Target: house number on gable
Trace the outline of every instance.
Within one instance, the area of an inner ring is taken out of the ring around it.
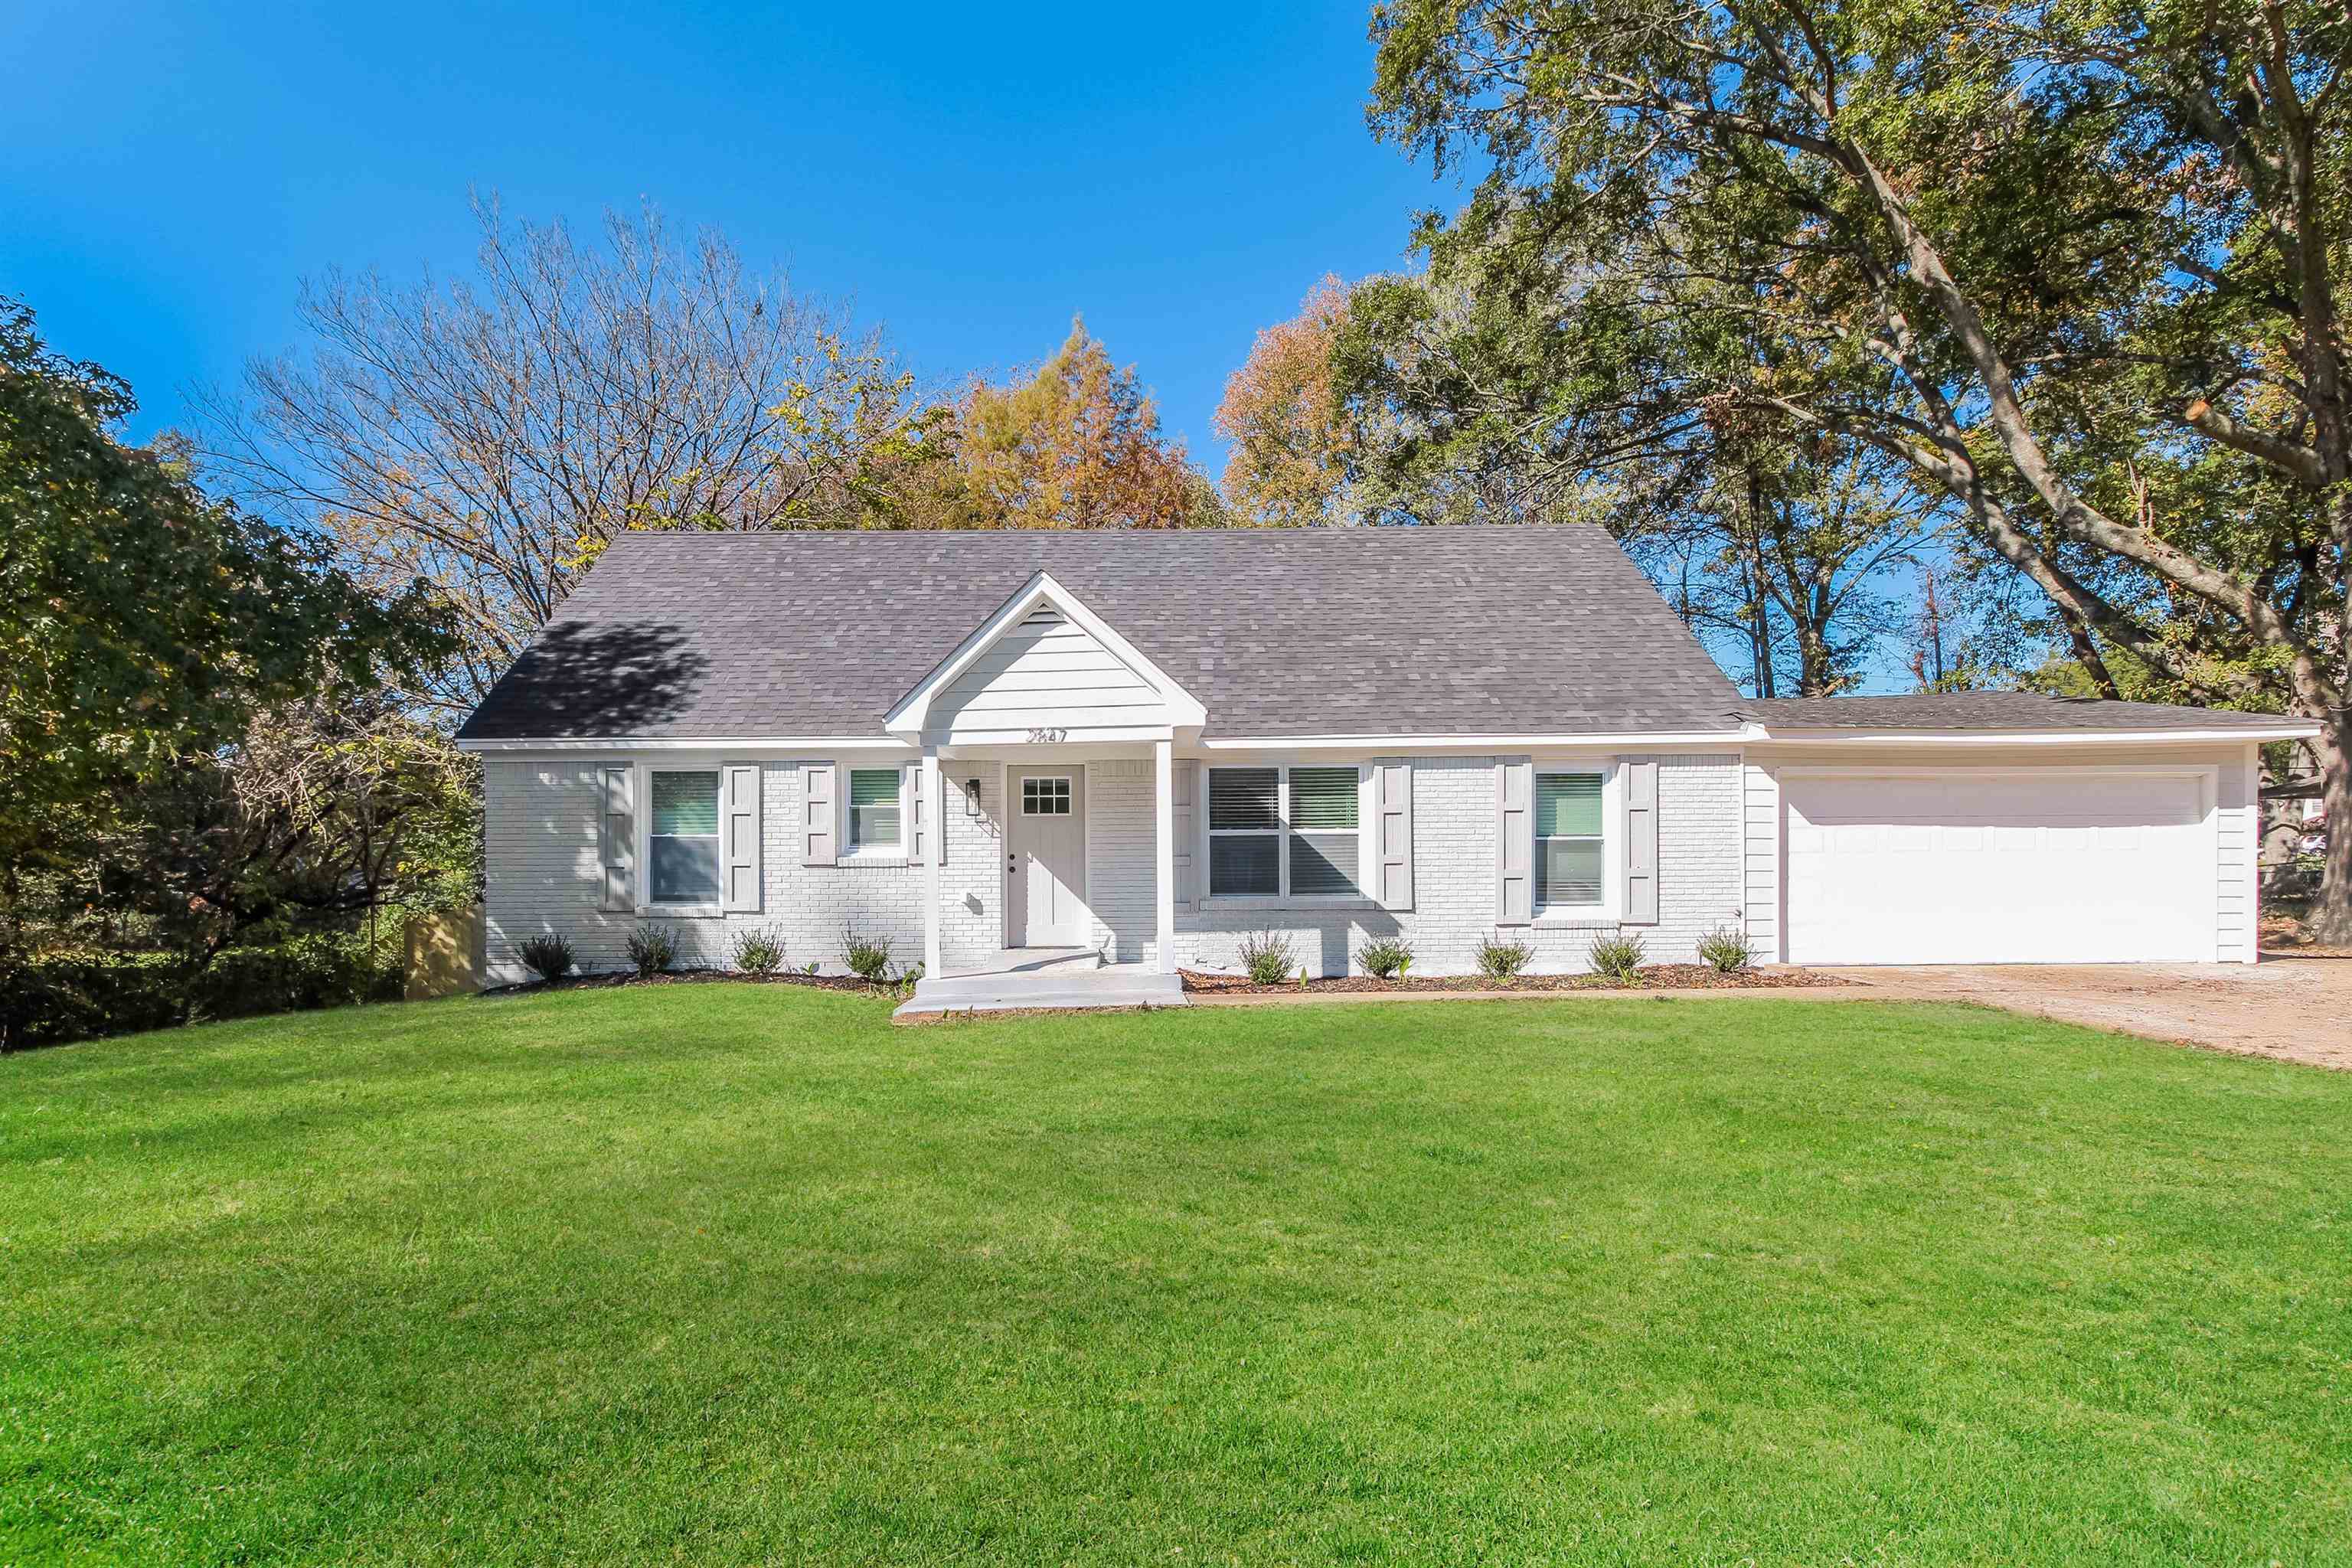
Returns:
[[[1031,743],[1050,742],[1058,742],[1066,740],[1067,732],[1065,728],[1050,728],[1037,729],[1034,728],[1029,731],[1029,740]]]

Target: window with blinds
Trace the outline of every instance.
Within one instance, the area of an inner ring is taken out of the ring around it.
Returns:
[[[1359,770],[1354,766],[1211,768],[1209,772],[1209,892],[1211,897],[1357,897],[1360,846]]]
[[[898,848],[902,843],[899,771],[894,768],[852,770],[850,773],[850,846],[852,849]]]
[[[1604,903],[1605,864],[1601,773],[1538,773],[1536,777],[1536,838],[1534,900],[1538,910],[1598,907]]]
[[[1359,810],[1358,771],[1352,767],[1298,767],[1288,770],[1289,827],[1288,856],[1289,892],[1298,896],[1349,896],[1357,893]]]
[[[718,902],[720,897],[719,773],[714,770],[656,770],[650,773],[650,820],[648,825],[649,901],[656,905],[695,905]]]

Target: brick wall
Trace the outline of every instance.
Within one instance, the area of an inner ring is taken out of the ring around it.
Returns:
[[[1178,915],[1178,963],[1189,968],[1230,968],[1241,937],[1263,928],[1290,932],[1302,960],[1316,973],[1344,973],[1369,936],[1401,935],[1414,946],[1419,973],[1467,973],[1479,940],[1495,930],[1494,758],[1414,759],[1414,909],[1223,911]],[[485,765],[488,946],[492,984],[528,979],[514,945],[533,933],[559,931],[572,942],[583,969],[625,967],[625,939],[638,917],[598,910],[598,769],[616,758],[527,763],[491,758]],[[789,963],[840,970],[845,929],[889,938],[903,966],[922,958],[922,868],[898,863],[808,867],[800,864],[801,763],[779,761],[762,765],[762,910],[717,918],[664,920],[678,932],[683,963],[723,965],[740,930],[772,924],[782,928]],[[1637,929],[1654,961],[1686,960],[1706,931],[1738,923],[1742,893],[1742,778],[1738,758],[1727,756],[1660,756],[1660,922]],[[1154,959],[1152,764],[1139,758],[1088,764],[1088,889],[1096,942],[1116,962]],[[943,765],[948,856],[941,870],[943,958],[953,970],[1002,947],[1003,768],[991,763]],[[1541,972],[1580,972],[1592,939],[1616,926],[1587,924],[1525,929]],[[980,810],[973,816],[962,784],[980,780]]]
[[[592,972],[626,967],[626,935],[641,923],[637,916],[599,910],[598,770],[618,759],[534,763],[486,759],[487,943],[490,984],[512,984],[530,977],[514,949],[532,934],[561,933],[572,941],[581,969]],[[762,764],[762,909],[713,918],[655,917],[678,933],[681,964],[725,966],[738,933],[754,927],[780,926],[791,965],[817,962],[826,973],[841,972],[845,931],[890,940],[896,963],[908,967],[923,959],[922,867],[896,862],[811,867],[801,864],[802,763],[780,762]],[[944,783],[948,856],[940,868],[943,957],[950,967],[1001,947],[1000,771],[992,766],[949,772]],[[971,815],[961,780],[977,775],[982,786],[980,815]]]
[[[1214,910],[1178,917],[1178,956],[1183,968],[1234,969],[1240,942],[1252,932],[1270,930],[1289,935],[1299,961],[1317,975],[1354,970],[1353,953],[1371,936],[1398,936],[1414,947],[1414,973],[1443,975],[1473,972],[1479,942],[1496,930],[1495,758],[1413,758],[1414,908],[1409,911]],[[1740,769],[1736,755],[1619,758],[1659,763],[1659,923],[1626,929],[1642,937],[1652,962],[1691,961],[1698,939],[1717,927],[1739,928],[1741,914]],[[1588,969],[1591,942],[1622,928],[1610,922],[1545,923],[1512,931],[1536,949],[1535,972],[1578,973]]]

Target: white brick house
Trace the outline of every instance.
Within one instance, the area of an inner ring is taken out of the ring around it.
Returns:
[[[1402,937],[1423,973],[1462,973],[1494,932],[1528,941],[1539,971],[1580,971],[1598,934],[1639,933],[1653,961],[1685,960],[1709,931],[1744,931],[1765,960],[1819,963],[2253,959],[2256,746],[2309,726],[2262,716],[2016,695],[1753,701],[1738,694],[1605,534],[1570,527],[1408,530],[625,535],[459,733],[486,766],[488,961],[494,983],[524,979],[518,942],[561,932],[590,970],[621,965],[629,932],[653,920],[677,930],[687,962],[723,967],[745,929],[780,931],[792,962],[838,968],[849,933],[887,939],[937,1005],[1015,990],[1019,975],[1108,965],[1112,997],[1181,1000],[1176,970],[1227,968],[1248,933],[1283,931],[1310,973],[1346,973],[1367,939]]]

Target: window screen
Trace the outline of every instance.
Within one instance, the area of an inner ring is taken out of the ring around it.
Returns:
[[[1535,901],[1538,908],[1597,907],[1603,903],[1605,869],[1601,777],[1601,773],[1538,773],[1536,783]]]
[[[1279,896],[1281,873],[1280,770],[1274,768],[1218,768],[1210,770],[1210,891],[1212,896]]]
[[[656,904],[716,903],[720,897],[719,774],[716,771],[656,771],[651,773],[651,817],[649,826],[650,901]]]
[[[1359,803],[1357,770],[1351,766],[1289,769],[1289,890],[1295,896],[1347,896],[1357,892]]]
[[[897,769],[853,769],[850,780],[850,839],[853,849],[863,847],[898,847],[901,843],[899,773]]]

